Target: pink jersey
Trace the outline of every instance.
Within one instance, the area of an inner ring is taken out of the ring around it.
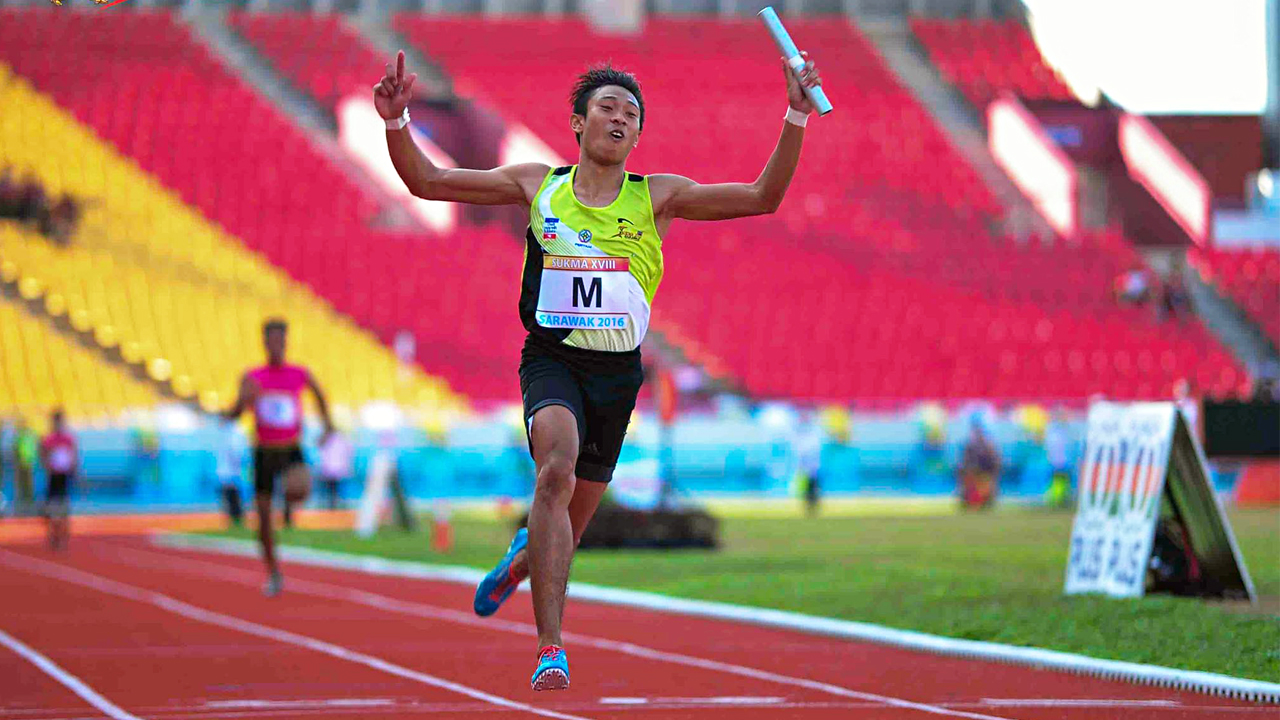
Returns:
[[[42,440],[41,447],[43,456],[47,465],[47,471],[55,474],[68,475],[75,472],[77,464],[77,446],[73,436],[64,432],[52,432]]]
[[[247,376],[259,387],[259,393],[253,408],[256,424],[257,441],[259,446],[284,446],[297,444],[300,440],[302,421],[301,390],[309,384],[309,373],[305,368],[289,365],[274,366],[268,365],[251,370]]]

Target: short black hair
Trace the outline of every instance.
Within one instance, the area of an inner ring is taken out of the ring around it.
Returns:
[[[644,102],[639,82],[632,73],[617,69],[607,62],[589,68],[578,77],[570,97],[573,113],[585,117],[588,109],[588,103],[595,91],[602,87],[610,85],[620,86],[635,96],[639,109],[639,128],[643,129],[645,115]],[[579,144],[582,134],[577,133]]]
[[[264,335],[273,330],[287,331],[288,326],[286,321],[281,318],[270,318],[263,322],[262,330]]]

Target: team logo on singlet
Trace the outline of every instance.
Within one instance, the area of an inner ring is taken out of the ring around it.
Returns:
[[[576,245],[580,247],[591,247],[592,234],[590,230],[584,229],[578,233]]]
[[[543,226],[543,234],[542,239],[546,241],[554,241],[558,239],[557,231],[559,219],[552,216],[544,219]]]
[[[644,231],[636,229],[633,222],[625,218],[617,218],[618,224],[617,233],[609,239],[620,239],[638,242],[643,238]]]

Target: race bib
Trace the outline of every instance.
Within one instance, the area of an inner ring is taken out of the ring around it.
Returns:
[[[73,469],[75,455],[71,449],[66,447],[57,447],[50,452],[49,459],[49,465],[52,472],[63,474],[68,473]]]
[[[295,397],[290,394],[280,393],[269,393],[261,396],[258,400],[256,406],[256,413],[261,424],[266,427],[277,428],[291,428],[297,425],[298,419],[298,405]]]
[[[625,329],[629,327],[629,317],[627,312],[629,263],[627,258],[605,257],[561,256],[545,255],[536,316],[537,323],[543,327],[559,329]]]

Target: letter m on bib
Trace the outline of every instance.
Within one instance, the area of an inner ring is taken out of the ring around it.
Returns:
[[[600,277],[593,278],[589,288],[585,285],[583,277],[575,276],[572,281],[573,301],[573,307],[592,307],[601,308],[603,299],[602,282]]]

